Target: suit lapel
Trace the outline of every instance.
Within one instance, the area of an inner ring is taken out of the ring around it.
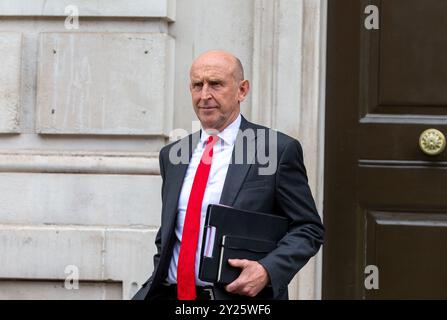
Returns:
[[[255,156],[255,152],[247,157],[247,148],[243,147],[243,158],[244,160],[242,164],[234,162],[236,158],[235,154],[237,145],[242,145],[243,141],[243,137],[242,133],[248,129],[253,130],[253,135],[248,135],[247,143],[255,143],[256,137],[256,131],[254,127],[243,117],[241,117],[241,122],[240,129],[237,135],[235,145],[233,151],[231,164],[230,162],[227,173],[220,200],[220,204],[232,206],[236,198],[249,170]]]
[[[195,133],[180,141],[176,149],[177,151],[179,147],[181,151],[187,150],[188,154],[188,162],[186,163],[173,164],[167,160],[170,164],[170,169],[169,180],[165,182],[169,185],[167,186],[165,195],[166,197],[165,203],[166,209],[165,213],[167,216],[167,227],[169,231],[166,235],[168,240],[170,236],[172,231],[174,230],[179,198],[184,179],[192,156],[193,151],[197,144],[200,138],[200,131]]]

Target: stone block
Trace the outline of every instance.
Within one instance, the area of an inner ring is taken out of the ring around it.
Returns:
[[[122,299],[122,283],[94,282],[90,282],[80,281],[77,289],[67,289],[63,281],[27,280],[10,280],[0,280],[0,300],[118,300]]]
[[[62,224],[87,225],[128,226],[132,225],[147,226],[156,226],[160,225],[161,203],[161,176],[86,174],[66,174],[14,173],[0,173],[0,223],[25,224]]]
[[[93,227],[58,225],[45,226],[41,225],[10,225],[0,225],[0,252],[2,252],[2,263],[0,269],[0,289],[11,287],[14,281],[24,281],[15,283],[19,286],[11,292],[0,293],[0,298],[11,299],[17,296],[39,298],[33,294],[40,288],[50,298],[55,296],[57,290],[66,290],[65,286],[66,278],[68,283],[77,275],[79,280],[79,288],[85,283],[89,283],[85,291],[61,293],[61,298],[65,298],[106,299],[106,297],[131,299],[141,285],[150,275],[153,269],[153,257],[156,249],[154,243],[157,228],[114,228],[103,226]],[[27,295],[23,292],[27,287],[32,291]],[[116,292],[117,288],[114,284],[119,284],[119,298]],[[102,287],[103,295],[97,296]],[[110,293],[104,292],[110,289]]]
[[[82,134],[105,135],[167,135],[171,129],[169,124],[172,120],[172,88],[173,40],[169,35],[158,33],[42,33],[40,40],[37,92],[37,132],[44,134]]]
[[[93,1],[89,0],[2,0],[0,3],[0,16],[66,16],[71,12],[65,8],[76,7],[80,17],[134,17],[157,18],[163,18],[172,21],[175,19],[175,0],[129,0],[125,1],[115,0],[97,0]]]
[[[19,132],[20,110],[21,80],[21,62],[22,40],[22,34],[20,33],[0,32],[0,109],[0,133],[12,133]]]

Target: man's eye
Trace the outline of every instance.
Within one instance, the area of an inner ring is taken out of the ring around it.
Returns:
[[[193,83],[193,88],[195,89],[199,89],[202,88],[203,84],[201,83],[195,83],[194,85]]]
[[[219,82],[210,82],[210,85],[214,87],[217,87],[221,85],[221,83]]]

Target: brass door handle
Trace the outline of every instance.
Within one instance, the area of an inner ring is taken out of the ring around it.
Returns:
[[[445,150],[446,144],[446,140],[444,134],[440,131],[436,129],[430,128],[432,129],[428,129],[421,133],[419,140],[419,145],[421,149],[424,153],[428,155],[435,156],[441,154]]]

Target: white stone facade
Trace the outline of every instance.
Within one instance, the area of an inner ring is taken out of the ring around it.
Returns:
[[[160,222],[161,198],[157,152],[169,141],[169,135],[175,127],[192,131],[194,117],[188,87],[188,69],[194,57],[208,49],[221,48],[235,53],[244,63],[246,77],[252,84],[250,95],[241,109],[248,119],[271,126],[298,138],[303,145],[310,184],[321,211],[322,197],[322,169],[324,73],[325,0],[131,0],[127,1],[55,0],[2,0],[0,4],[0,254],[0,299],[129,299],[152,271],[152,257],[155,251],[154,238]],[[314,299],[320,297],[321,266],[320,255],[307,265],[292,282],[289,291],[292,299]],[[68,18],[67,6],[75,7],[79,14],[77,29]],[[72,265],[79,274],[78,288],[73,287],[73,278]]]

